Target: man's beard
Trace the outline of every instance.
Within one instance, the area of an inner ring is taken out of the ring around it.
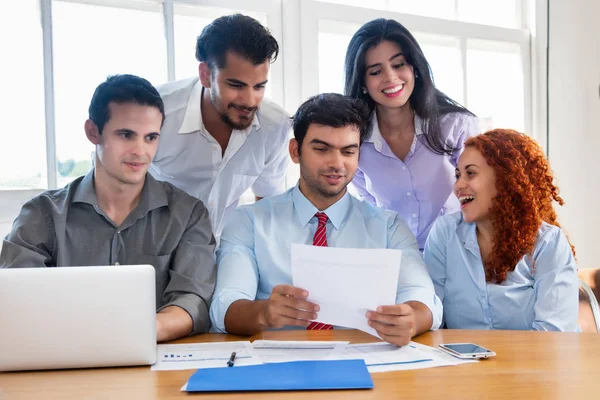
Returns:
[[[226,124],[229,127],[236,130],[243,130],[247,128],[252,124],[254,115],[258,108],[259,107],[248,107],[236,105],[230,102],[224,112],[220,110],[219,98],[213,89],[211,87],[210,98],[211,102],[213,106],[217,111],[222,122]],[[227,111],[232,108],[235,108],[243,110],[249,111],[250,113],[247,118],[240,118],[240,122],[237,123],[232,120],[227,113]]]
[[[247,128],[252,124],[253,120],[253,118],[243,119],[241,119],[239,123],[235,123],[228,115],[226,112],[221,113],[219,111],[219,115],[222,122],[223,122],[229,127],[236,130],[243,130]],[[231,103],[228,107],[233,107]],[[251,113],[252,117],[255,115]]]
[[[341,172],[345,172],[345,170],[339,171],[341,170],[330,169],[327,171],[317,171],[317,177],[312,177],[308,171],[304,171],[302,163],[300,165],[301,175],[311,191],[320,193],[323,197],[327,198],[331,197],[335,197],[346,190],[346,188],[352,179],[346,181],[339,189],[326,186],[321,183],[318,177],[326,172],[337,173]]]

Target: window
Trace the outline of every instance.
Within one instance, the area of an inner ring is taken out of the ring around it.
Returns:
[[[365,7],[365,4],[369,8],[381,10],[387,9],[388,0],[370,0],[367,5],[364,0],[318,0],[318,1],[335,4],[361,7]]]
[[[155,85],[167,81],[165,38],[161,10],[158,5],[152,5],[154,9],[142,10],[101,6],[59,1],[54,1],[52,5],[53,19],[55,110],[56,130],[57,186],[61,187],[76,177],[85,174],[91,166],[93,146],[86,138],[83,126],[94,89],[110,75],[120,73],[131,73],[145,78]]]
[[[414,36],[422,49],[425,56],[430,65],[436,87],[457,102],[464,104],[464,92],[463,71],[459,39],[455,37],[414,32]]]
[[[464,21],[487,25],[492,25],[510,28],[520,28],[520,14],[521,0],[458,0],[458,19]]]
[[[409,0],[388,0],[389,5],[388,9],[392,11],[416,15],[447,19],[454,19],[455,15],[455,0],[423,0],[419,1]]]
[[[531,133],[531,121],[525,118],[526,110],[531,110],[530,63],[523,57],[529,57],[529,37],[520,29],[516,29],[521,20],[518,10],[522,1],[474,1],[465,0],[449,1],[433,0],[416,2],[412,1],[384,1],[364,2],[344,0],[307,2],[301,25],[301,39],[317,42],[316,46],[305,46],[314,53],[302,54],[303,85],[305,97],[320,92],[343,92],[344,78],[343,68],[346,49],[351,38],[361,25],[374,19],[383,17],[397,20],[407,27],[415,37],[429,62],[437,88],[454,100],[466,106],[478,116],[483,130],[498,127],[507,127]],[[477,23],[454,22],[450,23],[440,18],[468,21]],[[384,9],[385,13],[364,7]]]
[[[481,128],[485,130],[493,128],[511,128],[521,132],[525,130],[524,111],[524,93],[522,60],[519,46],[514,44],[498,42],[477,40],[469,40],[467,54],[468,82],[468,107],[479,117]]]
[[[0,13],[0,48],[3,55],[2,70],[0,77],[0,85],[3,99],[1,111],[2,119],[2,128],[0,132],[0,190],[23,189],[41,189],[47,187],[46,145],[44,109],[44,77],[42,33],[38,0],[21,0],[13,4]]]
[[[131,73],[145,77],[156,85],[173,78],[178,79],[196,75],[195,43],[204,26],[218,16],[239,12],[252,16],[268,27],[282,47],[278,61],[271,66],[267,94],[291,113],[309,96],[321,92],[343,92],[345,52],[350,38],[362,24],[376,18],[392,18],[401,22],[415,35],[431,66],[436,86],[452,98],[465,105],[481,118],[482,128],[509,127],[531,132],[532,121],[527,115],[537,115],[532,108],[532,82],[537,84],[544,79],[532,80],[530,48],[531,35],[525,23],[534,20],[527,15],[529,0],[251,0],[12,0],[10,9],[0,15],[0,40],[2,51],[14,61],[4,63],[0,83],[11,107],[3,107],[4,128],[0,134],[0,191],[10,189],[40,189],[60,187],[89,169],[93,148],[84,135],[83,125],[94,88],[110,74]],[[298,169],[291,165],[288,184],[295,184]],[[56,160],[56,165],[49,169],[47,160]]]
[[[344,89],[344,62],[346,50],[352,36],[361,25],[328,20],[320,20],[318,23],[319,28],[318,41],[318,52],[319,68],[318,73],[319,87],[319,91],[323,93],[330,92],[343,93]]]
[[[511,28],[520,28],[520,8],[523,0],[373,0],[369,1],[357,0],[318,0],[319,2],[389,11],[400,13],[443,19],[456,20],[473,23]],[[386,14],[379,17],[389,18]]]

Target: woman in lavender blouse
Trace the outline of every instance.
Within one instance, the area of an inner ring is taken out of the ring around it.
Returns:
[[[429,231],[438,216],[459,211],[459,202],[452,194],[455,168],[465,140],[479,133],[478,120],[472,113],[437,89],[434,84],[430,67],[418,43],[406,28],[394,20],[377,19],[363,25],[352,37],[347,50],[345,62],[345,94],[365,101],[369,106],[371,113],[371,136],[362,145],[358,169],[352,184],[359,196],[375,205],[393,210],[399,213],[415,235],[422,251]]]

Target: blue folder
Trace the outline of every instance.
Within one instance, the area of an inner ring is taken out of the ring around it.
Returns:
[[[201,369],[194,373],[188,381],[186,391],[191,392],[255,391],[316,390],[345,389],[373,389],[373,383],[371,377],[363,360],[322,360],[320,361],[302,361],[279,363],[272,363],[248,366]]]

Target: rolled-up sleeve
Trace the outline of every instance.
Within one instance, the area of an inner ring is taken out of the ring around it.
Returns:
[[[259,274],[254,249],[254,237],[252,217],[243,206],[235,212],[223,231],[219,249],[217,253],[218,275],[214,298],[210,310],[210,315],[214,330],[221,332],[226,332],[225,325],[225,316],[231,304],[238,300],[255,300],[259,281]]]
[[[11,232],[5,238],[2,245],[2,251],[0,255],[0,268],[25,267],[42,267],[51,266],[54,243],[55,237],[52,219],[42,211],[42,207],[37,204],[37,198],[27,202],[23,207],[19,215],[14,221]]]
[[[191,317],[193,321],[193,334],[207,332],[210,327],[209,308],[216,281],[216,268],[214,252],[215,244],[208,212],[202,203],[198,201],[194,207],[185,231],[175,251],[169,272],[170,280],[163,294],[163,306],[159,308],[158,312],[169,306],[177,306],[185,310]]]
[[[285,120],[280,132],[277,132],[278,137],[274,137],[271,155],[261,173],[252,186],[253,193],[258,197],[267,197],[282,193],[286,190],[286,173],[290,158],[288,149],[289,141],[291,137],[290,131],[291,127],[291,122]]]
[[[551,231],[546,233],[543,237],[538,239],[538,244],[534,255],[535,263],[533,267],[535,280],[534,285],[536,296],[535,307],[535,319],[532,326],[532,330],[549,331],[559,331],[574,332],[578,331],[578,286],[577,266],[569,243],[566,237],[558,227],[552,227]]]
[[[426,305],[432,313],[433,321],[430,329],[434,330],[439,328],[442,322],[443,309],[442,304],[435,292],[433,284],[421,255],[415,236],[406,225],[399,215],[395,219],[389,228],[389,248],[402,250],[402,257],[396,299],[396,303],[399,304],[411,301],[417,301]]]

